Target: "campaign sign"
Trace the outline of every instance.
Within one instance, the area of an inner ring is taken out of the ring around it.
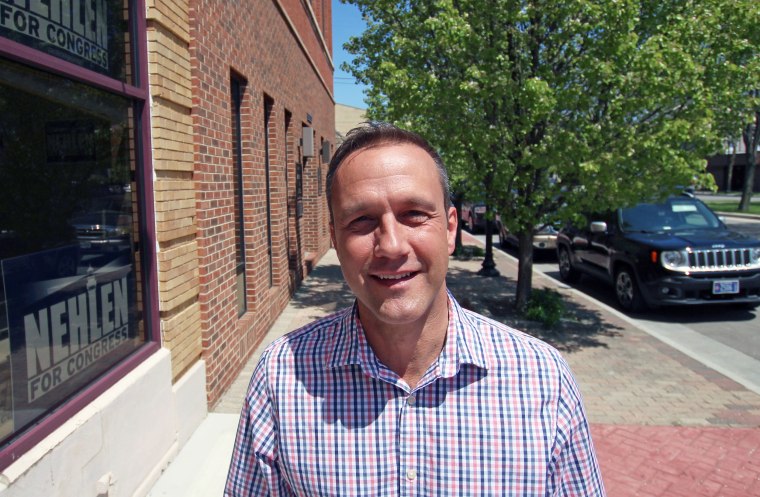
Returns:
[[[47,160],[48,164],[57,163],[96,161],[96,145],[95,141],[96,133],[96,121],[82,121],[66,120],[64,121],[49,121],[45,123],[45,138]]]
[[[59,277],[41,267],[45,251],[3,260],[1,265],[6,299],[11,354],[14,424],[17,430],[66,400],[74,393],[88,384],[131,352],[138,346],[135,283],[131,264],[109,264],[97,269],[81,269],[76,275]]]
[[[87,67],[108,70],[109,66],[108,0],[1,0],[0,5],[0,34],[24,44],[61,56],[65,54],[67,59]]]

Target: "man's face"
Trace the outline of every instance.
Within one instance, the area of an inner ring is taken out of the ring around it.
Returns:
[[[447,312],[445,281],[449,256],[454,250],[457,221],[455,207],[446,208],[437,168],[433,160],[423,149],[411,144],[384,144],[357,151],[348,156],[337,171],[333,181],[332,202],[333,221],[331,234],[345,279],[359,301],[361,319],[365,327],[424,323],[431,312]]]

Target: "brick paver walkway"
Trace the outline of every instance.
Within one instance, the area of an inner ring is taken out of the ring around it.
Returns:
[[[614,497],[654,496],[673,497],[746,497],[760,495],[760,430],[730,428],[615,425],[592,425],[592,433],[608,495]]]

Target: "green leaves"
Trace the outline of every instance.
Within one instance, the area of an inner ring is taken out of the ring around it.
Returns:
[[[349,70],[373,87],[369,95],[370,114],[414,127],[437,146],[447,162],[451,177],[465,180],[472,197],[485,196],[499,211],[511,231],[526,231],[550,217],[568,217],[581,210],[601,210],[652,196],[652,191],[666,191],[704,174],[705,158],[714,151],[733,121],[748,122],[759,102],[749,91],[759,81],[760,3],[755,0],[570,0],[565,2],[497,0],[437,0],[425,1],[353,0],[368,20],[368,30],[347,47],[356,57]]]

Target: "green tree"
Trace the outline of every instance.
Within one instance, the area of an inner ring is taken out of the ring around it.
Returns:
[[[745,125],[742,134],[743,140],[745,147],[746,164],[744,182],[739,206],[739,210],[747,212],[749,208],[753,192],[754,182],[757,166],[757,151],[760,146],[760,100],[755,96],[757,102],[753,120]],[[756,91],[754,95],[760,93]]]
[[[726,139],[736,143],[739,138],[745,147],[746,165],[739,210],[748,210],[752,195],[757,159],[756,151],[760,145],[760,32],[757,28],[760,17],[760,4],[755,0],[736,0],[729,3],[709,4],[711,16],[703,16],[702,35],[699,45],[706,69],[706,80],[712,91],[715,111],[715,129]],[[731,168],[735,157],[735,151],[731,159]]]
[[[524,310],[532,287],[532,236],[537,228],[550,221],[571,219],[579,213],[607,209],[657,195],[665,195],[705,174],[705,157],[720,144],[712,122],[716,102],[710,85],[707,46],[714,24],[702,22],[729,0],[689,1],[576,0],[572,1],[434,0],[426,1],[348,0],[358,6],[369,28],[346,45],[355,58],[346,68],[371,88],[367,94],[369,117],[389,120],[424,133],[442,152],[457,177],[465,177],[482,189],[487,203],[497,209],[506,225],[520,239],[517,307]]]

